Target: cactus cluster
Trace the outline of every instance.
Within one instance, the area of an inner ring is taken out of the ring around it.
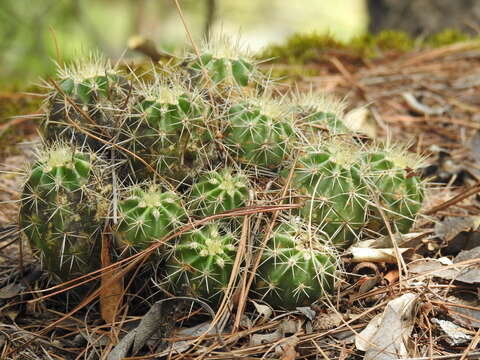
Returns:
[[[174,293],[194,295],[212,303],[218,303],[230,281],[237,287],[240,277],[257,271],[249,297],[262,300],[275,307],[290,309],[317,301],[331,290],[338,270],[337,251],[364,237],[385,234],[388,228],[401,232],[408,232],[421,206],[425,184],[414,171],[419,167],[405,152],[372,140],[360,139],[342,121],[341,104],[330,102],[313,91],[305,95],[299,92],[275,93],[274,85],[246,52],[239,54],[240,47],[222,38],[201,48],[200,58],[194,52],[167,64],[156,65],[143,78],[93,56],[75,65],[62,67],[45,103],[46,120],[44,125],[45,151],[28,173],[19,219],[24,234],[48,270],[66,279],[99,267],[98,248],[101,235],[113,236],[116,259],[144,250],[169,235],[178,234],[150,259],[157,284]],[[245,251],[249,260],[258,252],[262,253],[258,269],[251,268],[254,262],[239,258],[240,274],[231,274],[239,250]],[[263,211],[269,204],[295,205],[280,215],[273,225],[270,213]],[[246,229],[239,212],[228,212],[243,207],[250,217],[250,228]],[[241,234],[247,237],[247,249],[238,249]],[[185,225],[194,230],[181,231]]]

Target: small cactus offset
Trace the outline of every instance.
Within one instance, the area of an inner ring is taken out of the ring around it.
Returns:
[[[227,132],[225,139],[226,144],[235,157],[239,161],[248,165],[269,168],[277,168],[288,156],[292,150],[291,146],[294,142],[295,136],[291,114],[287,107],[279,101],[264,97],[263,99],[253,98],[249,98],[232,106],[229,112]]]
[[[119,204],[119,221],[114,230],[117,245],[122,253],[134,253],[145,249],[156,241],[160,240],[171,232],[180,227],[187,219],[187,214],[182,205],[180,197],[172,191],[162,191],[161,187],[157,185],[151,185],[145,189],[136,185],[126,190],[127,195]]]
[[[49,143],[58,139],[68,142],[73,142],[81,146],[86,144],[97,150],[104,146],[104,142],[98,140],[98,137],[104,140],[109,140],[118,130],[117,120],[125,110],[130,86],[126,78],[120,75],[119,71],[112,67],[109,62],[98,55],[92,55],[85,60],[78,61],[67,67],[60,68],[58,72],[58,80],[55,86],[49,84],[51,90],[46,103],[47,120],[44,127],[44,136]]]
[[[319,226],[322,231],[326,233],[337,246],[343,246],[347,245],[360,236],[360,230],[365,227],[366,221],[368,190],[366,185],[363,181],[360,172],[360,149],[351,144],[344,142],[333,142],[315,147],[308,147],[303,151],[296,164],[292,181],[293,187],[305,198],[305,203],[300,212],[305,221]]]
[[[422,205],[425,185],[419,178],[417,172],[420,161],[407,154],[404,150],[391,147],[372,149],[364,155],[365,166],[368,170],[368,176],[369,186],[373,188],[378,198],[373,198],[372,215],[369,226],[370,229],[387,235],[387,230],[385,226],[385,220],[389,221],[393,232],[400,232],[404,233],[409,231]],[[383,211],[383,217],[380,213],[379,208]]]
[[[24,234],[34,251],[39,254],[44,266],[63,280],[95,270],[99,265],[99,259],[94,256],[99,250],[99,241],[100,235],[109,204],[105,200],[100,191],[102,187],[100,183],[101,176],[98,172],[98,164],[93,153],[74,151],[65,145],[57,144],[51,148],[41,153],[32,168],[24,187],[23,198],[20,211],[20,225]]]
[[[164,176],[178,180],[194,174],[206,166],[208,148],[211,137],[206,119],[206,104],[197,92],[190,92],[177,78],[167,82],[157,77],[152,83],[144,84],[137,89],[135,95],[136,99],[132,114],[125,122],[122,132],[123,141],[126,147],[144,160],[157,171]],[[135,160],[135,169],[142,169],[144,165]],[[151,174],[146,171],[139,172],[147,178]]]
[[[165,278],[169,286],[179,293],[186,293],[203,299],[212,303],[218,303],[222,296],[229,282],[236,253],[236,248],[238,240],[238,235],[231,225],[222,221],[217,221],[187,233],[178,240],[169,253],[169,257],[165,265],[166,273]]]
[[[230,168],[225,168],[219,171],[212,171],[202,176],[198,180],[193,186],[190,194],[191,202],[191,207],[195,213],[205,216],[210,216],[225,211],[230,210],[244,206],[248,198],[248,190],[249,186],[247,176],[240,172],[235,172]]]
[[[272,306],[287,309],[294,309],[299,306],[307,306],[319,299],[333,288],[335,271],[337,270],[335,253],[328,241],[322,241],[320,233],[312,230],[314,228],[292,219],[291,221],[282,223],[275,228],[264,251],[261,264],[257,271],[254,292],[263,300]]]
[[[245,87],[257,81],[260,74],[253,59],[248,50],[241,46],[238,41],[226,36],[215,36],[208,41],[204,42],[201,48],[201,55],[199,59],[196,54],[190,55],[189,67],[193,74],[193,79],[204,79],[206,74],[208,77],[207,81],[212,81],[218,85],[236,86]]]

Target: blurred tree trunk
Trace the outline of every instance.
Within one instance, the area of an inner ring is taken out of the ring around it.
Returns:
[[[435,33],[447,28],[454,28],[469,32],[475,32],[475,28],[480,22],[480,1],[476,0],[367,0],[370,20],[369,29],[372,33],[376,33],[384,29],[396,29],[404,31],[413,36],[424,35]]]

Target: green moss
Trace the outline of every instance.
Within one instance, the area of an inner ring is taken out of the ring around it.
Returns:
[[[302,34],[297,33],[291,36],[284,45],[273,45],[266,48],[258,57],[263,59],[267,58],[279,63],[298,64],[303,64],[311,62],[317,62],[322,59],[324,53],[330,51],[337,51],[354,58],[375,58],[383,55],[388,52],[404,53],[416,49],[434,48],[443,46],[462,41],[473,40],[472,36],[455,29],[447,29],[424,39],[410,37],[407,33],[396,30],[385,30],[377,34],[364,34],[356,37],[347,42],[342,42],[333,38],[331,35],[314,33]]]
[[[430,36],[425,39],[425,44],[435,48],[435,47],[439,47],[453,44],[459,42],[471,40],[474,38],[472,36],[457,29],[446,29],[446,30]]]
[[[322,51],[333,49],[337,49],[345,47],[345,45],[328,34],[320,34],[313,32],[315,33],[303,34],[297,33],[288,38],[285,45],[274,45],[267,47],[259,57],[260,59],[270,58],[279,60],[283,62],[294,63],[303,63],[312,61],[318,59]]]

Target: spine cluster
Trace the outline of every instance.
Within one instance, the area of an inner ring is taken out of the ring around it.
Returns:
[[[409,232],[422,204],[425,185],[415,171],[421,163],[405,151],[373,140],[365,141],[354,134],[342,120],[341,105],[312,92],[277,94],[273,83],[264,75],[248,52],[227,39],[220,38],[203,46],[200,58],[188,53],[178,61],[156,66],[140,77],[95,55],[60,69],[45,103],[46,117],[43,129],[45,148],[27,174],[20,216],[23,233],[48,270],[66,280],[99,267],[99,238],[110,228],[118,257],[138,252],[172,234],[181,234],[163,246],[152,260],[156,264],[158,284],[175,293],[194,295],[212,303],[218,303],[234,275],[233,286],[237,286],[241,277],[255,271],[255,280],[249,296],[281,308],[309,305],[329,293],[339,268],[337,251],[360,239],[387,233],[387,228],[400,232]],[[281,213],[274,224],[269,212],[254,212],[271,204],[291,204],[294,209]],[[251,260],[257,251],[263,254],[258,268],[252,268],[252,262],[235,258],[243,250]],[[232,218],[231,210],[242,209],[250,216],[250,229],[242,228],[241,212]],[[182,233],[181,229],[202,219],[202,225]],[[247,236],[248,250],[238,248],[241,236]],[[231,275],[235,260],[240,261],[241,273]]]

